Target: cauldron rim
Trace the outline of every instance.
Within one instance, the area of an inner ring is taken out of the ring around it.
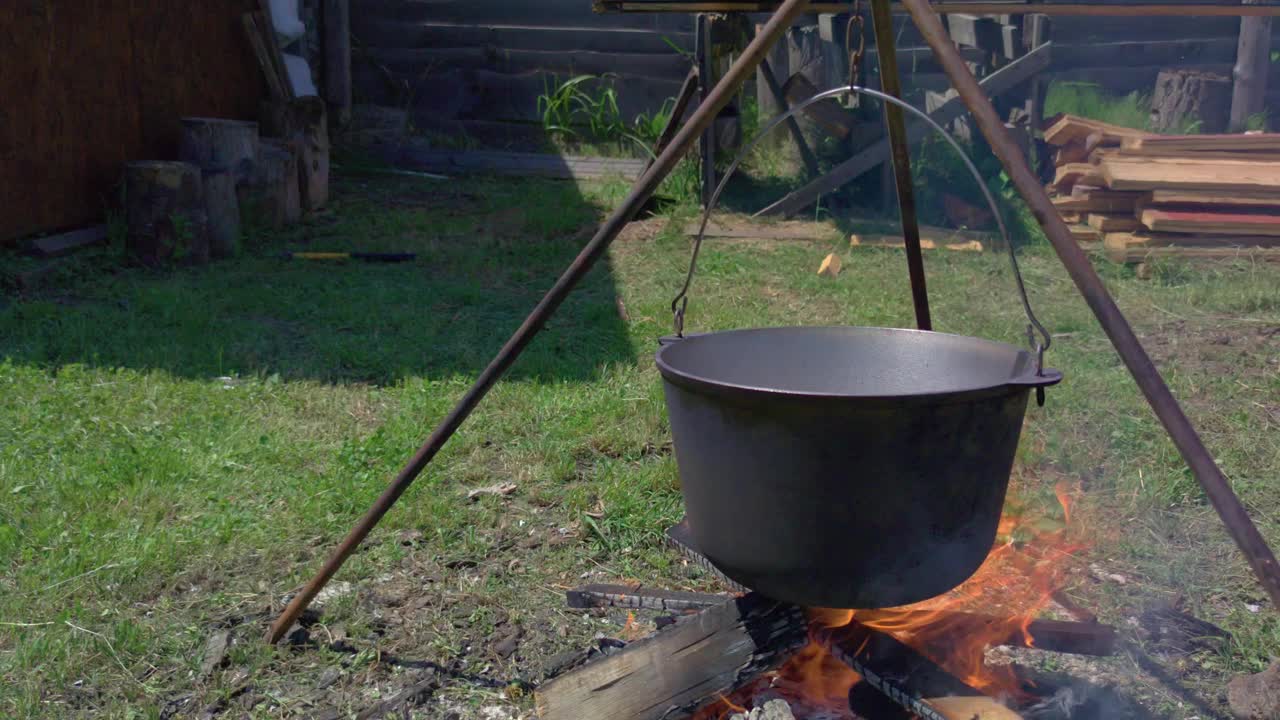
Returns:
[[[785,399],[893,401],[913,400],[920,401],[962,400],[1010,391],[1024,391],[1032,387],[1042,387],[1057,384],[1063,378],[1060,372],[1047,369],[1037,375],[1033,353],[1007,343],[964,335],[906,328],[833,325],[793,325],[735,329],[687,335],[681,338],[664,339],[656,355],[656,364],[664,379],[690,389],[737,396],[752,396]],[[676,367],[667,356],[685,343],[715,342],[717,338],[755,334],[796,333],[815,336],[834,331],[848,335],[926,337],[957,346],[1007,353],[1013,362],[1014,369],[1007,378],[996,382],[957,384],[953,389],[912,392],[870,393],[800,390],[740,383],[708,377]]]

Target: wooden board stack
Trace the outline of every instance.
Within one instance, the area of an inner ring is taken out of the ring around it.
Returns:
[[[1280,261],[1280,134],[1158,135],[1065,114],[1046,128],[1045,141],[1058,148],[1055,160],[1056,173],[1050,189],[1055,205],[1083,247],[1102,250],[1115,262],[1140,262],[1157,257],[1211,258],[1244,255]]]

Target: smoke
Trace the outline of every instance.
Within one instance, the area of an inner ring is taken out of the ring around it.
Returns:
[[[1021,710],[1022,716],[1029,720],[1155,720],[1152,715],[1132,701],[1117,693],[1114,689],[1075,679],[1067,679],[1065,685],[1060,686],[1053,694]]]

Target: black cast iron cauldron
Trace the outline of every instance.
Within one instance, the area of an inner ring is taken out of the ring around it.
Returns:
[[[666,340],[657,354],[690,528],[699,550],[730,578],[770,597],[807,606],[858,608],[899,606],[925,600],[957,587],[979,567],[993,546],[1030,389],[1059,383],[1062,374],[1052,370],[1036,371],[1036,355],[1006,344],[969,337],[914,330],[848,327],[786,327],[727,331]]]

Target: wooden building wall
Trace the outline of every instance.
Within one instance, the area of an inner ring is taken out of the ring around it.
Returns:
[[[0,3],[0,242],[32,233],[98,222],[119,179],[123,162],[136,159],[172,159],[176,154],[180,116],[207,116],[254,119],[266,90],[240,25],[240,13],[257,7],[257,0],[201,0],[194,2],[139,0],[6,0]]]

